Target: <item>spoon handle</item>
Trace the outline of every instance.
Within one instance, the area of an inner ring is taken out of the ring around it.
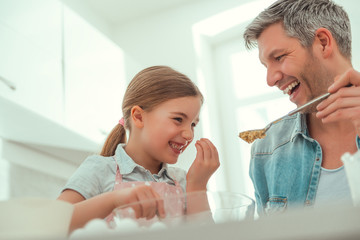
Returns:
[[[285,117],[287,116],[291,116],[298,112],[299,112],[316,103],[326,98],[330,95],[330,93],[326,93],[314,99],[299,107],[291,111],[287,114],[286,115],[275,120],[269,123],[265,128],[265,133],[271,126],[271,125],[281,120]]]
[[[316,103],[330,96],[330,93],[326,93],[314,99],[299,107],[291,111],[287,114],[287,116],[291,116],[298,112],[299,112]]]

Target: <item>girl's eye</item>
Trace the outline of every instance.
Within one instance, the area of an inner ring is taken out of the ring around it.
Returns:
[[[174,118],[174,120],[180,123],[182,122],[182,118]]]
[[[196,123],[192,123],[192,127],[196,127],[197,124]]]

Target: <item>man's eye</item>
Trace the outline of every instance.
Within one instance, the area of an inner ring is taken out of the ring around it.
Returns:
[[[198,125],[196,123],[192,123],[192,127],[196,127]]]
[[[285,54],[281,55],[277,57],[275,57],[276,62],[277,61],[280,61],[283,56],[285,56]]]

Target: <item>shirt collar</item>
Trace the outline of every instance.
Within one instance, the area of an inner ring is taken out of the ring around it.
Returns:
[[[134,162],[134,160],[124,151],[125,144],[120,143],[117,147],[116,151],[115,152],[115,159],[120,169],[120,173],[121,175],[133,173],[135,169],[139,169],[141,171],[146,171],[146,169],[142,166]],[[166,174],[168,176],[167,172],[168,170],[168,165],[167,163],[163,163],[161,169],[157,175],[161,176],[162,175]]]
[[[307,115],[305,114],[297,113],[296,119],[295,122],[295,127],[291,137],[291,141],[293,141],[296,136],[300,134],[311,141],[315,141],[311,138],[310,139],[309,133],[307,129],[307,121],[306,123]],[[358,149],[360,149],[360,137],[358,136],[356,136],[356,144]]]
[[[294,130],[291,137],[291,141],[293,141],[296,136],[301,134],[302,135],[307,138],[310,136],[308,136],[307,125],[306,118],[306,114],[298,113],[296,114],[295,125]]]

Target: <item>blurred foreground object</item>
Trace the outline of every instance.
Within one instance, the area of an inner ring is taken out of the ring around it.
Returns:
[[[55,200],[36,198],[22,198],[20,199],[13,199],[4,201],[0,201],[0,239],[37,239],[66,238],[68,233],[68,229],[70,224],[73,211],[73,205],[66,202]]]
[[[342,162],[343,160],[345,170],[349,184],[353,202],[355,206],[360,206],[360,151],[357,151],[356,153],[352,155],[349,153],[345,153],[341,158]]]
[[[184,193],[177,196],[166,197],[164,200],[164,205],[166,216],[165,218],[160,218],[156,216],[151,219],[140,218],[136,219],[133,209],[137,205],[144,205],[146,202],[136,202],[117,208],[113,212],[113,217],[107,226],[106,220],[100,219],[96,219],[91,221],[83,228],[75,230],[70,236],[70,240],[96,238],[96,237],[125,235],[171,229],[176,229],[177,227],[194,226],[199,226],[216,225],[228,222],[241,222],[246,220],[250,221],[254,221],[255,205],[254,200],[243,194],[239,193],[227,192],[200,191],[198,192]],[[177,211],[179,201],[183,207],[183,211]]]

